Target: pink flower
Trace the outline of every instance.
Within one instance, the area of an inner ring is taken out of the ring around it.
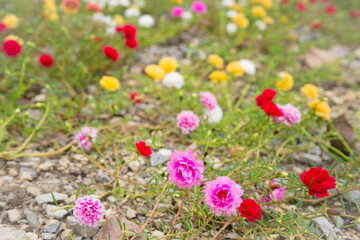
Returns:
[[[302,12],[303,11],[307,10],[306,9],[306,4],[305,3],[301,3],[301,2],[297,4],[297,9]]]
[[[326,6],[325,9],[325,13],[329,15],[335,14],[337,9],[335,9],[337,8],[333,5],[330,4]]]
[[[241,198],[243,194],[243,191],[240,185],[236,184],[237,183],[226,176],[221,176],[212,181],[206,183],[204,188],[205,198],[205,202],[210,208],[210,210],[218,216],[221,216],[223,212],[229,216],[236,215],[237,211],[237,208],[239,208],[242,202]]]
[[[171,13],[173,17],[180,18],[182,17],[184,11],[182,7],[179,7],[177,6],[173,8]]]
[[[105,210],[103,206],[99,200],[93,195],[89,195],[77,199],[75,202],[75,206],[73,210],[73,214],[74,214],[76,220],[80,223],[86,225],[93,226],[102,219],[103,215],[104,217]]]
[[[181,128],[183,134],[189,134],[189,131],[192,131],[196,129],[199,125],[199,118],[191,111],[182,110],[176,117],[178,122],[177,121],[177,126]]]
[[[101,7],[97,4],[99,3],[93,2],[88,2],[86,5],[86,10],[88,11],[92,11],[97,12],[101,11]]]
[[[95,142],[98,132],[98,130],[94,128],[88,127],[82,127],[80,131],[74,136],[74,141],[78,146],[80,148],[83,150],[89,150],[92,146],[92,142]],[[90,140],[91,138],[91,142]]]
[[[260,201],[263,202],[273,202],[274,200],[279,201],[283,200],[284,198],[284,194],[286,190],[286,186],[285,186],[281,188],[278,188],[274,189],[270,195],[267,196],[263,196],[265,197]]]
[[[212,93],[208,92],[200,92],[201,103],[207,107],[210,111],[214,109],[217,105],[217,100],[216,98]]]
[[[196,153],[192,152],[189,150],[182,152],[175,150],[170,157],[171,160],[167,163],[169,178],[172,182],[180,188],[190,188],[194,186],[200,186],[204,178],[202,174],[205,169],[203,165],[203,161],[197,159]]]
[[[205,3],[201,1],[195,1],[193,2],[191,7],[193,11],[199,14],[203,14],[206,13],[207,9],[207,7]]]
[[[283,123],[289,126],[292,126],[301,121],[301,114],[299,110],[297,108],[290,104],[287,104],[283,106],[279,105],[277,105],[280,110],[282,111],[283,115],[284,116],[278,117],[273,117],[272,116],[271,121],[278,123],[283,122],[285,122]]]

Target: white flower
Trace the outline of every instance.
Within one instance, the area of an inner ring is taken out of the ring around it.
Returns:
[[[146,2],[143,0],[134,0],[134,4],[140,7],[141,8],[142,8],[146,6]]]
[[[130,7],[132,8],[127,8],[125,11],[124,16],[125,14],[125,17],[129,18],[134,17],[138,17],[140,15],[140,11],[136,8]]]
[[[138,21],[138,25],[145,28],[149,28],[153,26],[154,26],[155,22],[154,18],[150,15],[146,14],[139,17]]]
[[[107,4],[108,4],[109,7],[115,7],[119,5],[120,5],[118,0],[108,0]]]
[[[119,0],[119,5],[121,5],[123,7],[129,7],[131,3],[130,2],[129,0]]]
[[[192,20],[192,16],[193,17],[191,12],[189,11],[184,11],[182,15],[182,17],[183,19],[188,21]]]
[[[237,25],[235,23],[229,22],[231,23],[227,23],[226,26],[226,31],[228,34],[232,34],[231,35],[236,33],[238,29]]]
[[[267,27],[266,23],[261,20],[256,20],[254,23],[254,24],[258,29],[258,30],[262,31],[266,29]]]
[[[222,0],[221,2],[221,6],[224,7],[230,7],[234,5],[235,3],[235,1],[233,0]]]
[[[251,61],[247,59],[241,59],[239,62],[240,64],[244,69],[246,73],[253,76],[254,74],[255,76],[256,68],[255,64]]]
[[[98,22],[102,22],[103,17],[104,19],[104,14],[100,12],[95,12],[97,13],[94,13],[92,17],[93,21]]]
[[[226,16],[229,18],[231,18],[238,14],[237,11],[233,10],[229,10],[228,12],[227,10]]]
[[[180,73],[176,72],[171,72],[167,74],[166,74],[162,81],[163,84],[168,87],[174,87],[178,89],[182,88],[182,87],[184,84],[184,78]]]
[[[210,110],[207,108],[204,109],[204,118],[207,119],[210,124],[213,124],[218,123],[222,120],[223,116],[223,112],[221,108],[218,106],[217,106],[212,110]]]

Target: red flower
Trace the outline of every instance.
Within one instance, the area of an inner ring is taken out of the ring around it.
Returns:
[[[103,51],[104,55],[111,59],[111,60],[115,62],[116,61],[118,60],[119,56],[119,54],[117,50],[116,49],[109,46],[105,46],[103,49]]]
[[[102,40],[100,37],[96,36],[94,36],[93,39],[93,41],[97,42],[101,42]]]
[[[329,5],[325,7],[325,11],[327,15],[328,14],[331,15],[336,13],[336,7],[332,5]]]
[[[95,2],[88,2],[86,5],[86,10],[88,11],[92,11],[97,12],[101,11],[101,9],[99,5]]]
[[[132,49],[136,48],[138,44],[137,40],[135,39],[126,39],[125,44],[126,46]]]
[[[318,198],[326,197],[329,196],[328,190],[336,187],[336,179],[328,174],[328,171],[319,167],[317,168],[310,168],[310,170],[309,171],[305,171],[301,174],[300,179],[303,183],[303,184],[309,188],[309,193],[312,197],[314,195]]]
[[[135,39],[136,37],[137,30],[134,26],[130,24],[127,24],[122,27],[117,27],[116,30],[118,32],[123,32],[124,37],[127,39]]]
[[[306,9],[306,4],[304,3],[298,3],[297,5],[297,9],[300,11],[305,11]]]
[[[257,106],[261,106],[264,101],[272,101],[274,98],[277,92],[275,91],[277,90],[270,89],[266,89],[256,98]]]
[[[289,0],[282,0],[283,5],[284,4],[287,4],[291,1]]]
[[[139,97],[140,95],[136,92],[134,92],[130,94],[130,100],[137,104],[140,104],[141,103],[141,99]]]
[[[322,23],[320,22],[313,22],[311,26],[312,26],[313,29],[321,29],[322,27]]]
[[[277,105],[271,101],[266,101],[262,103],[261,107],[264,111],[267,114],[273,117],[280,117],[284,116],[283,112],[279,109]]]
[[[360,11],[352,10],[354,11],[350,11],[349,13],[350,17],[355,18],[359,18],[360,16]]]
[[[2,49],[5,53],[7,56],[11,57],[15,57],[19,54],[21,53],[22,49],[21,45],[16,41],[14,40],[8,40],[4,42],[3,41]]]
[[[254,222],[256,220],[254,219],[260,220],[262,216],[261,212],[261,208],[259,204],[254,200],[250,199],[243,199],[243,201],[238,209],[242,217],[246,217],[250,222]]]
[[[39,57],[39,62],[45,67],[52,67],[54,63],[53,58],[49,55],[44,54]]]
[[[152,152],[151,148],[144,143],[146,142],[140,141],[135,144],[138,151],[141,155],[146,157],[151,156]]]
[[[0,32],[1,32],[7,29],[7,26],[2,22],[0,22]]]

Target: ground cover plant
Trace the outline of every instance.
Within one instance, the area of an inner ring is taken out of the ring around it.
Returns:
[[[359,132],[358,126],[360,95],[359,85],[360,67],[360,2],[329,0],[221,0],[198,1],[186,0],[33,0],[0,1],[1,72],[0,89],[0,229],[3,239],[356,239],[360,237]]]

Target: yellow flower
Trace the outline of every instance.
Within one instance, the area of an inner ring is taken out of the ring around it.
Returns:
[[[183,0],[173,0],[171,1],[179,5],[183,4]]]
[[[103,76],[100,81],[100,85],[107,90],[113,92],[120,88],[120,83],[118,79],[114,77],[110,76]]]
[[[238,12],[242,12],[243,11],[243,7],[239,4],[235,3],[235,4],[231,6],[231,10],[232,9]]]
[[[288,23],[288,18],[285,16],[281,16],[280,18],[280,22],[284,24]]]
[[[2,22],[8,27],[6,28],[13,29],[18,27],[18,19],[16,15],[12,14],[8,14],[3,17]]]
[[[261,0],[251,0],[251,2],[250,0],[251,4],[256,4],[261,2]]]
[[[278,74],[280,75],[278,76],[281,78],[277,81],[276,86],[279,89],[283,91],[287,91],[293,88],[294,82],[293,76],[286,72],[282,72]]]
[[[165,72],[160,66],[153,64],[149,65],[145,68],[145,70],[146,74],[151,78],[154,80],[159,81],[163,79],[166,73]]]
[[[217,68],[223,68],[224,64],[224,60],[219,56],[215,54],[212,54],[208,56],[208,61],[209,63]]]
[[[227,65],[226,70],[231,73],[232,73],[236,76],[241,76],[243,75],[245,71],[244,69],[238,61],[235,61],[231,62]]]
[[[233,16],[231,20],[235,23],[241,28],[245,29],[249,25],[249,21],[248,20],[245,16],[244,14],[240,13],[236,14],[234,17]]]
[[[211,80],[211,82],[215,83],[219,82],[226,81],[228,77],[225,71],[213,71],[209,76],[209,77]]]
[[[273,3],[272,0],[262,0],[262,5],[266,8],[268,9],[272,7]]]
[[[43,0],[44,4],[44,8],[43,15],[44,18],[50,20],[57,20],[58,18],[57,12],[56,11],[56,7],[55,0]]]
[[[262,18],[266,16],[267,13],[266,13],[265,9],[260,6],[254,6],[251,8],[252,14],[253,16],[260,17]]]
[[[316,99],[309,103],[309,107],[315,110],[315,114],[319,117],[325,120],[329,120],[331,116],[331,110],[327,102]]]
[[[118,14],[114,16],[114,19],[116,23],[118,26],[122,26],[124,23],[124,18],[120,15]]]
[[[169,57],[164,58],[160,59],[159,64],[159,65],[165,72],[166,73],[172,72],[176,70],[178,66],[176,59]]]
[[[274,23],[274,19],[271,17],[267,16],[263,18],[263,20],[266,24],[270,25]]]
[[[307,97],[313,99],[314,99],[318,98],[319,94],[319,88],[312,84],[306,84],[300,89],[303,94]]]
[[[17,41],[21,46],[24,44],[24,40],[21,38],[17,36],[13,35],[9,35],[3,39],[5,40],[3,41],[13,40]]]

